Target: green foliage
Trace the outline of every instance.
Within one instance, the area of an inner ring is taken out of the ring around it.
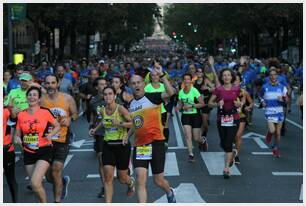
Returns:
[[[211,41],[216,41],[232,37],[239,33],[269,32],[272,35],[282,27],[287,27],[296,33],[302,32],[302,4],[292,3],[283,4],[279,3],[269,4],[230,4],[232,3],[224,4],[203,4],[193,4],[171,4],[167,6],[165,18],[165,27],[166,33],[171,37],[173,32],[184,35],[184,40],[189,46],[194,47],[197,43],[206,44]],[[197,33],[193,32],[194,25],[197,25]],[[188,22],[192,22],[192,26],[188,26]]]

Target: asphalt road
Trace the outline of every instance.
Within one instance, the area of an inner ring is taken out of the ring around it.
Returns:
[[[223,154],[219,144],[219,139],[216,126],[215,110],[211,115],[208,137],[209,147],[208,152],[201,152],[195,147],[196,162],[192,163],[187,162],[188,155],[180,125],[175,114],[171,122],[170,140],[165,169],[166,178],[175,189],[176,197],[178,202],[239,203],[302,203],[301,191],[303,180],[303,142],[302,123],[298,109],[294,104],[288,118],[291,122],[286,122],[286,133],[281,142],[281,158],[277,159],[272,156],[272,152],[264,142],[263,138],[267,129],[262,110],[255,108],[253,119],[253,125],[246,129],[240,156],[241,164],[232,168],[232,175],[230,179],[224,180],[222,175],[223,163]],[[71,147],[64,173],[70,176],[71,180],[68,197],[62,202],[79,203],[100,203],[105,201],[96,197],[101,185],[97,169],[98,165],[93,146],[93,140],[87,135],[88,125],[84,118],[82,117],[72,125],[73,130],[76,135],[75,142],[75,147]],[[24,203],[37,202],[32,192],[26,190],[28,182],[22,159],[16,162],[16,174],[19,187],[19,201]],[[136,197],[126,198],[126,186],[121,184],[115,178],[113,202],[133,203],[138,201]],[[163,191],[156,186],[150,176],[148,180],[148,202],[166,202]],[[53,202],[52,186],[44,180],[49,202]],[[4,203],[12,202],[4,179]]]

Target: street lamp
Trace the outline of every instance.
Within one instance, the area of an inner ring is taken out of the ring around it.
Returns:
[[[191,26],[192,25],[191,22],[188,22],[188,26]]]

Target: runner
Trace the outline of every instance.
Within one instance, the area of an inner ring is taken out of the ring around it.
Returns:
[[[128,108],[130,102],[133,98],[133,96],[129,94],[129,93],[125,91],[124,79],[122,77],[114,75],[112,79],[112,86],[115,88],[116,92],[116,103],[117,103],[124,106],[126,108]]]
[[[60,125],[61,126],[60,133],[52,137],[53,150],[52,148],[53,157],[52,162],[47,174],[47,178],[48,182],[52,183],[54,188],[54,202],[58,203],[67,196],[68,190],[68,186],[70,181],[70,177],[66,176],[62,177],[62,172],[66,158],[69,152],[69,137],[68,139],[70,129],[71,119],[76,121],[78,114],[75,102],[72,96],[58,91],[60,85],[56,76],[52,75],[47,75],[44,82],[47,94],[42,97],[41,101],[41,105],[49,109],[56,118]]]
[[[43,178],[45,175],[51,163],[52,159],[52,143],[51,138],[55,135],[60,131],[60,125],[52,114],[50,110],[39,106],[40,103],[41,93],[40,89],[36,87],[32,87],[28,89],[26,94],[29,105],[29,108],[19,113],[18,116],[16,131],[14,138],[14,142],[17,144],[23,145],[24,153],[24,163],[27,173],[30,178],[32,188],[38,198],[39,202],[46,203],[47,201],[46,193],[42,183]],[[49,126],[55,127],[50,131],[48,131]]]
[[[196,140],[200,146],[206,142],[201,137],[201,133],[202,121],[200,113],[198,110],[204,106],[204,103],[201,95],[196,88],[192,86],[192,76],[189,74],[185,74],[183,77],[183,82],[185,87],[179,91],[178,104],[178,110],[182,112],[181,122],[182,122],[184,132],[184,136],[185,136],[189,154],[188,159],[189,162],[193,162],[195,161],[193,152],[192,139]],[[199,148],[203,148],[202,146]]]
[[[279,146],[281,138],[281,130],[284,119],[284,110],[283,105],[287,100],[287,87],[282,84],[278,82],[276,69],[270,68],[269,74],[270,82],[264,84],[261,90],[260,96],[261,102],[265,110],[265,117],[267,121],[268,125],[268,131],[266,137],[266,143],[269,144],[271,143],[273,133],[275,136],[275,140],[272,146],[273,150],[273,156],[279,158],[280,156]]]
[[[95,128],[101,122],[102,118],[102,114],[100,113],[101,107],[105,106],[106,104],[104,100],[103,91],[106,86],[107,86],[107,82],[105,78],[98,77],[95,81],[93,86],[97,89],[98,93],[95,97],[94,95],[90,101],[91,117],[90,126],[90,130],[91,129]],[[97,195],[99,199],[104,197],[104,181],[103,168],[102,155],[103,147],[104,131],[104,127],[100,127],[100,128],[96,130],[94,136],[93,136],[95,140],[94,145],[94,150],[96,151],[98,159],[99,167],[98,169],[102,186],[100,191]]]
[[[150,78],[149,76],[150,83],[146,85],[144,89],[146,93],[163,92],[165,92],[166,91],[163,83],[160,82],[160,78],[158,74],[153,70],[150,73]],[[170,100],[168,98],[164,103],[163,101],[161,110],[162,120],[162,124],[164,128],[163,133],[165,137],[165,143],[167,149],[169,137],[169,128],[168,121],[167,112],[165,108],[165,103],[167,102]]]
[[[16,116],[13,112],[12,114],[7,107],[4,107],[3,110],[3,168],[7,183],[8,184],[13,204],[14,202],[15,204],[18,200],[18,185],[16,181],[15,174],[15,157],[14,146],[12,143],[12,139],[11,128],[7,123],[9,120],[13,122],[17,121],[16,120]]]
[[[59,91],[70,95],[73,95],[73,92],[74,88],[72,80],[67,78],[65,75],[70,73],[66,73],[66,71],[63,65],[58,65],[57,67],[56,76],[58,77],[59,81]]]
[[[160,93],[145,93],[144,88],[145,87],[143,78],[138,75],[131,76],[130,82],[131,86],[134,91],[134,100],[131,102],[129,110],[133,120],[133,130],[128,131],[130,135],[134,130],[135,144],[134,142],[133,163],[136,172],[137,180],[137,189],[138,202],[142,203],[147,202],[147,194],[146,185],[149,165],[150,163],[155,184],[161,188],[166,192],[168,201],[170,203],[175,203],[176,201],[174,191],[170,186],[168,182],[164,177],[165,149],[162,123],[161,122],[161,104],[163,100],[174,94],[173,89],[162,71],[162,67],[157,63],[155,63],[154,69],[160,77],[165,86],[166,92]]]
[[[89,106],[90,99],[97,94],[97,92],[94,87],[93,84],[95,80],[95,79],[99,77],[99,73],[96,69],[92,69],[90,72],[90,77],[89,81],[84,84],[81,85],[79,89],[79,95],[85,102],[85,113],[87,121],[90,122],[90,116],[91,112]]]
[[[239,107],[240,113],[239,112],[240,117],[240,121],[238,130],[235,137],[235,149],[233,150],[235,159],[235,164],[240,164],[240,160],[239,158],[242,140],[242,135],[246,126],[247,118],[247,116],[252,109],[254,105],[254,103],[252,99],[246,90],[241,88],[240,96],[238,97],[237,101],[240,101],[242,105],[240,109]],[[240,86],[241,80],[241,75],[239,74],[236,75],[236,80],[234,84],[237,86]]]
[[[204,142],[204,144],[199,144],[199,149],[203,151],[207,151],[208,149],[208,144],[207,137],[209,121],[209,115],[211,110],[212,109],[208,107],[208,101],[211,95],[211,91],[214,89],[214,85],[212,84],[210,80],[206,75],[206,73],[203,73],[203,69],[201,68],[197,68],[197,72],[198,78],[194,85],[196,89],[197,88],[201,95],[203,99],[204,103],[204,108],[203,106],[200,110],[202,119],[202,135],[201,135]]]
[[[130,157],[131,147],[127,137],[127,128],[131,127],[132,123],[127,110],[121,105],[115,103],[116,96],[116,92],[115,88],[111,87],[106,87],[104,90],[104,99],[106,103],[106,106],[101,108],[100,112],[102,116],[102,120],[100,124],[95,128],[90,130],[89,133],[92,136],[99,127],[103,126],[105,129],[105,133],[103,145],[103,150],[102,157],[104,178],[105,196],[105,203],[112,203],[113,189],[113,185],[114,171],[116,166],[119,175],[118,178],[122,184],[128,184],[128,189],[127,194],[130,198],[135,192],[135,180],[128,175],[128,169]]]
[[[220,144],[221,148],[225,151],[225,161],[223,173],[224,179],[228,179],[230,176],[230,171],[229,167],[233,165],[234,161],[233,150],[233,145],[236,134],[238,129],[239,121],[239,114],[237,108],[242,106],[241,102],[236,100],[240,94],[240,87],[233,85],[235,78],[235,74],[232,70],[228,69],[223,69],[220,73],[219,78],[219,82],[222,84],[216,88],[213,92],[209,102],[209,107],[218,107],[217,118],[217,124],[220,140]]]

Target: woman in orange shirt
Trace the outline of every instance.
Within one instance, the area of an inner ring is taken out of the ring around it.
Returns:
[[[60,130],[60,126],[51,112],[47,109],[40,106],[41,90],[36,87],[30,87],[26,94],[29,106],[29,108],[19,113],[17,123],[15,137],[15,143],[19,144],[23,146],[24,154],[24,162],[27,173],[31,181],[31,185],[39,200],[39,202],[47,202],[46,194],[43,186],[42,181],[49,167],[52,160],[52,144],[51,137],[57,134]]]

